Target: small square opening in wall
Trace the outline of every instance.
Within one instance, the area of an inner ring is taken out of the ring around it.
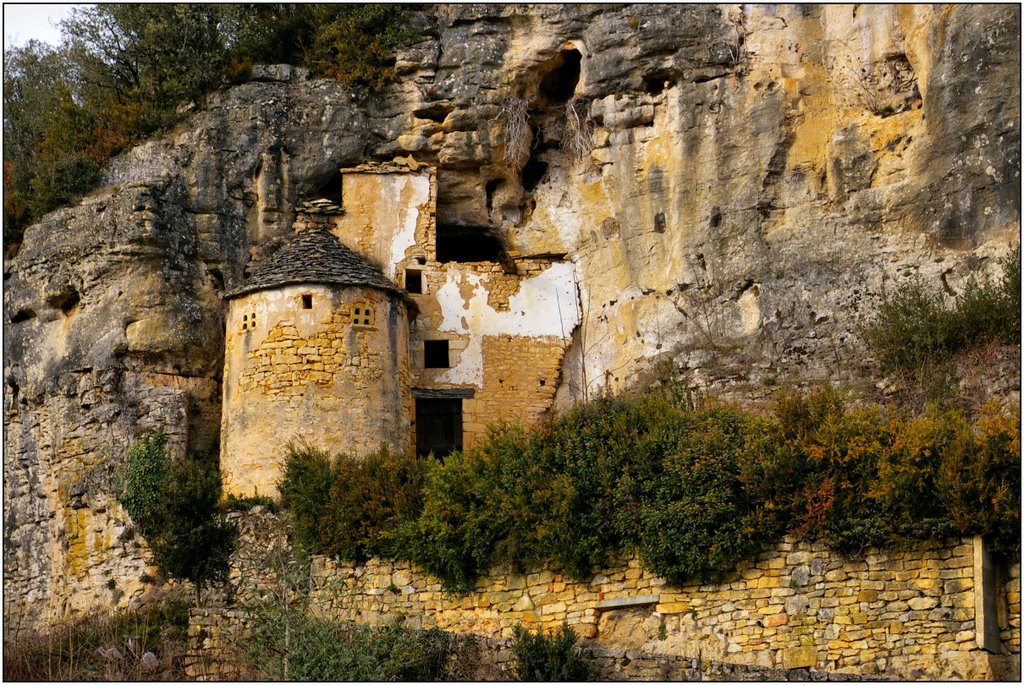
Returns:
[[[449,340],[428,340],[424,342],[424,368],[450,368],[449,355]]]
[[[405,272],[405,285],[407,292],[415,294],[423,294],[423,284],[422,273],[420,270],[408,269]]]
[[[312,305],[313,299],[311,294],[304,294],[301,296],[302,304],[302,309],[312,309]]]

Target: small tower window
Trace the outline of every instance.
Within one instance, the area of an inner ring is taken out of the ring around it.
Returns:
[[[242,330],[249,330],[255,328],[255,312],[250,314],[243,314],[242,321]]]
[[[407,292],[415,294],[423,294],[423,285],[422,272],[419,270],[407,269],[405,273],[405,285]]]
[[[302,304],[302,309],[312,309],[312,305],[313,299],[311,294],[304,294],[301,296]]]
[[[352,321],[353,325],[366,326],[373,326],[373,312],[371,307],[367,306],[362,306],[354,308]]]
[[[450,368],[449,355],[449,340],[428,340],[424,342],[424,368]]]

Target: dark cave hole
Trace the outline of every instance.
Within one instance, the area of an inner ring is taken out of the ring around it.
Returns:
[[[576,48],[561,51],[554,69],[544,76],[539,85],[539,93],[550,102],[557,103],[564,103],[569,101],[572,97],[580,80],[582,55]]]
[[[442,263],[451,262],[502,262],[505,256],[504,246],[488,227],[437,223],[436,239],[437,261]]]
[[[327,199],[338,205],[342,205],[342,181],[343,175],[339,169],[323,184],[312,194],[313,199]]]
[[[720,210],[718,207],[714,207],[711,212],[709,223],[711,228],[716,228],[720,226],[722,219],[722,215]]]
[[[11,388],[12,392],[12,405],[16,403],[18,399],[20,388],[19,384],[12,378],[8,378],[8,384]]]
[[[646,93],[652,95],[657,95],[663,92],[669,79],[668,73],[660,72],[654,72],[644,77],[643,82],[643,88]]]
[[[215,289],[219,290],[223,290],[224,286],[224,279],[222,273],[219,269],[213,268],[209,270],[209,274],[213,281]]]
[[[434,103],[424,108],[414,111],[413,115],[419,118],[426,119],[438,123],[442,123],[453,109],[452,105],[447,105],[438,103]]]
[[[10,320],[10,323],[15,324],[35,318],[37,313],[30,309],[23,309],[16,312]]]
[[[494,179],[485,183],[485,194],[486,210],[489,216],[493,208],[493,196],[497,189],[501,186],[502,180],[500,179]]]
[[[536,188],[544,177],[548,168],[548,164],[540,160],[532,155],[523,168],[521,173],[523,189],[527,192],[531,192]]]
[[[47,304],[55,308],[59,308],[65,316],[70,315],[80,302],[80,296],[77,290],[68,284],[59,294],[51,295],[47,300]]]

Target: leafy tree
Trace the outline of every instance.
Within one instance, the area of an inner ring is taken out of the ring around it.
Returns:
[[[4,138],[4,241],[20,241],[22,232],[32,219],[60,205],[92,183],[95,172],[84,158],[85,136],[89,131],[89,115],[75,102],[72,82],[67,77],[68,65],[65,53],[33,40],[25,46],[5,51],[3,132]]]
[[[320,5],[292,3],[242,4],[237,5],[163,3],[155,4],[104,4],[80,6],[61,25],[64,43],[56,49],[37,42],[5,51],[4,96],[4,240],[19,243],[25,228],[40,216],[90,190],[99,181],[101,168],[113,155],[145,138],[167,130],[186,115],[180,106],[226,84],[246,80],[254,63],[293,63],[311,68],[315,73],[376,93],[395,79],[395,50],[418,35],[407,28],[408,9],[391,5]]]
[[[149,544],[157,567],[167,576],[192,581],[196,591],[196,604],[200,607],[202,587],[226,580],[237,531],[235,527],[220,516],[218,506],[221,491],[219,475],[189,459],[178,461],[170,459],[166,452],[166,436],[162,431],[144,435],[130,447],[121,482],[119,501]]]
[[[226,37],[221,29],[223,10],[219,4],[98,4],[76,9],[70,18],[61,23],[68,40],[70,53],[83,94],[96,108],[122,107],[130,103],[138,103],[136,127],[139,134],[146,135],[163,129],[175,120],[177,106],[210,90],[219,84],[219,70],[227,58]]]
[[[307,65],[317,74],[334,78],[345,84],[355,84],[365,87],[371,92],[379,92],[397,78],[394,66],[396,49],[415,40],[418,34],[407,26],[407,9],[397,5],[354,4],[350,5],[313,5],[314,19],[318,28],[305,55]]]

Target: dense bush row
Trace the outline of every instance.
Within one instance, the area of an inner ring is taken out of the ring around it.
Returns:
[[[4,51],[4,241],[19,241],[24,228],[40,216],[94,187],[103,165],[113,154],[143,139],[166,130],[182,119],[189,103],[215,88],[247,79],[253,63],[291,63],[309,67],[315,75],[328,76],[368,91],[378,91],[395,78],[395,50],[417,36],[407,26],[407,9],[396,5],[341,5],[270,3],[262,4],[114,4],[82,5],[62,26],[63,43],[55,49],[37,42]]]
[[[281,494],[295,517],[297,540],[308,549],[354,560],[375,555],[411,559],[442,579],[449,590],[468,590],[482,571],[499,563],[520,570],[545,565],[584,580],[611,554],[637,550],[646,567],[676,583],[712,579],[789,532],[806,539],[822,540],[845,554],[911,540],[982,534],[998,549],[1019,544],[1020,474],[1019,418],[988,406],[973,427],[956,411],[933,408],[917,418],[874,408],[850,408],[835,391],[823,390],[806,395],[780,392],[770,413],[761,415],[716,402],[697,407],[683,406],[664,393],[600,399],[540,425],[529,434],[514,426],[496,426],[477,449],[450,455],[442,462],[382,453],[361,461],[345,457],[335,461],[307,447],[292,449]]]

